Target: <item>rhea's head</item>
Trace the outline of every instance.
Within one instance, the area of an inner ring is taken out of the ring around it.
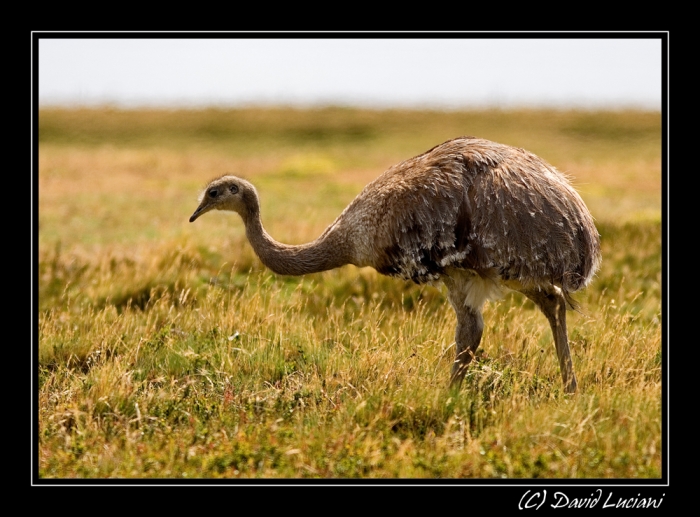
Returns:
[[[214,209],[219,210],[227,210],[237,212],[245,221],[250,214],[258,211],[258,198],[257,193],[253,185],[247,181],[237,177],[229,175],[225,175],[211,181],[200,195],[199,204],[197,208],[188,221],[193,222],[202,215],[207,212]]]

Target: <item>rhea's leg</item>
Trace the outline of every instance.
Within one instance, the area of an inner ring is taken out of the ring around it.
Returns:
[[[480,310],[464,305],[460,307],[455,306],[457,321],[455,340],[456,354],[452,369],[450,385],[453,388],[459,388],[466,373],[467,367],[472,360],[479,345],[482,337],[483,329],[483,319]]]
[[[574,393],[577,388],[577,383],[575,374],[573,368],[572,360],[568,341],[566,325],[566,301],[563,292],[556,286],[551,286],[547,289],[539,290],[534,289],[521,291],[537,305],[547,318],[550,324],[553,335],[564,385],[565,391],[569,393]]]
[[[481,341],[484,325],[482,315],[482,306],[487,299],[496,297],[500,292],[497,283],[489,278],[483,278],[474,272],[466,270],[454,270],[443,279],[448,289],[448,298],[455,311],[457,319],[455,338],[456,354],[452,369],[450,387],[459,388],[467,370],[467,367],[472,360]]]

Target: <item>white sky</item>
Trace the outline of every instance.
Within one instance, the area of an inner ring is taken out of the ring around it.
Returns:
[[[183,39],[133,39],[133,35],[111,39],[39,39],[39,105],[111,104],[121,106],[186,106],[263,104],[308,105],[346,105],[380,107],[433,107],[437,108],[545,106],[550,107],[618,108],[631,107],[661,110],[662,39],[532,39],[528,38],[482,39],[470,34],[462,38],[371,39],[363,38],[333,39],[249,39],[238,36],[227,39],[199,39],[185,35]]]

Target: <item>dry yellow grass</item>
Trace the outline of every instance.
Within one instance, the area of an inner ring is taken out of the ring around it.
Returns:
[[[659,478],[662,464],[661,371],[662,348],[661,167],[659,116],[653,113],[501,112],[456,113],[264,110],[181,112],[50,111],[40,113],[38,275],[39,474],[41,478],[104,477],[234,477]],[[280,241],[296,243],[314,239],[367,182],[388,166],[458,134],[472,134],[531,149],[573,177],[602,232],[604,264],[593,285],[578,297],[583,311],[570,315],[569,331],[581,392],[574,398],[563,396],[548,323],[527,301],[513,294],[487,307],[481,351],[459,395],[447,392],[455,319],[440,289],[403,283],[354,266],[303,278],[277,277],[264,270],[246,242],[242,225],[235,215],[221,213],[193,226],[188,221],[205,181],[226,171],[244,175],[259,187],[265,228]]]

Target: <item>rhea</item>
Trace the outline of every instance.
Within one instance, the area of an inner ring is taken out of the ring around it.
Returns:
[[[458,389],[480,343],[484,327],[482,312],[485,301],[499,299],[508,289],[521,292],[543,312],[551,327],[565,391],[575,393],[577,386],[567,335],[566,310],[575,306],[571,295],[590,283],[601,263],[599,236],[588,208],[565,176],[545,161],[526,150],[464,135],[443,143],[424,153],[390,167],[363,190],[315,241],[300,245],[283,244],[273,239],[262,226],[258,193],[249,181],[227,174],[208,183],[189,222],[214,209],[236,211],[242,218],[249,243],[263,264],[279,275],[304,275],[352,264],[359,267],[370,266],[382,274],[422,283],[445,283],[450,304],[456,313],[455,356],[449,384]]]

